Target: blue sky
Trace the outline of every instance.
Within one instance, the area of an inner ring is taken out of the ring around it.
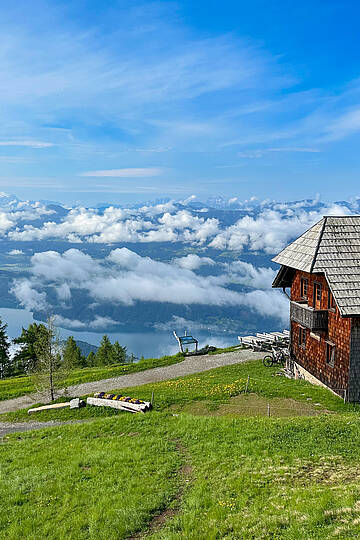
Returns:
[[[214,195],[286,199],[310,197],[319,192],[324,199],[344,199],[359,194],[360,95],[359,36],[357,25],[360,14],[360,4],[354,1],[212,1],[153,2],[121,1],[20,1],[2,3],[0,26],[0,165],[0,190],[13,193],[22,198],[57,200],[67,203],[130,202],[164,197],[185,198],[194,193],[201,199]]]

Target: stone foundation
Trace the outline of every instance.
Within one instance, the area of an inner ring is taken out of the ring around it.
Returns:
[[[299,364],[295,361],[291,361],[291,367],[289,366],[292,372],[295,379],[300,379],[305,380],[311,383],[311,384],[319,386],[331,391],[335,395],[339,397],[343,397],[318,379]]]

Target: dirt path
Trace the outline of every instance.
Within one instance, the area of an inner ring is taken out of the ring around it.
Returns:
[[[189,460],[188,452],[179,439],[173,439],[176,444],[176,449],[183,459],[183,463],[178,472],[179,482],[179,487],[170,505],[162,509],[158,514],[154,515],[146,527],[141,531],[135,535],[128,538],[128,540],[142,540],[150,536],[164,528],[168,521],[176,516],[180,511],[181,504],[184,494],[185,489],[188,489],[191,478],[193,472],[193,468]]]
[[[71,397],[75,397],[100,391],[107,391],[118,388],[132,387],[149,383],[162,381],[209,370],[215,368],[261,358],[261,353],[252,352],[251,350],[246,349],[233,352],[214,355],[192,357],[188,357],[182,362],[168,366],[150,369],[145,371],[129,374],[107,379],[75,385],[68,388],[68,393]],[[46,400],[42,394],[31,394],[0,402],[0,413],[12,412],[22,408],[30,407],[34,403],[40,402]]]

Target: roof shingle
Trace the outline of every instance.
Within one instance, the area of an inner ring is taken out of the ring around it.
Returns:
[[[289,267],[311,273],[324,273],[342,316],[351,316],[360,315],[360,216],[329,216],[322,219],[278,254],[272,261]]]

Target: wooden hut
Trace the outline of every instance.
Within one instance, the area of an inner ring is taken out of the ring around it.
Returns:
[[[322,384],[350,401],[360,401],[360,216],[329,216],[322,219],[277,255],[273,260],[282,265],[273,283],[273,287],[281,287],[285,292],[289,288],[290,310],[290,351],[291,357],[288,368],[297,376]]]

